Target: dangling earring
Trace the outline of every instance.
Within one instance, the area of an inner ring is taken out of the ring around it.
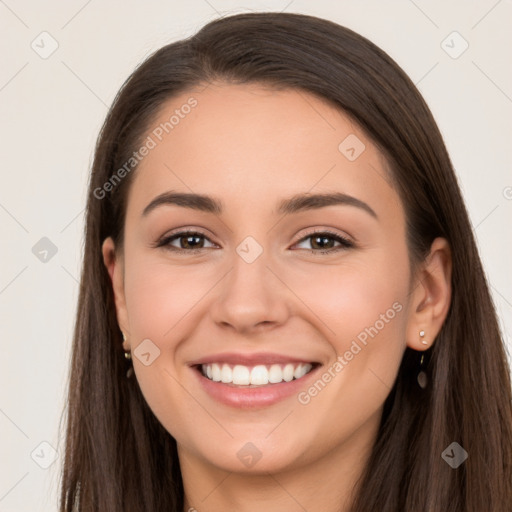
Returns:
[[[124,354],[125,359],[129,361],[131,361],[132,357],[131,355],[131,351],[125,351]],[[126,378],[130,378],[133,374],[133,365],[132,367],[131,365],[126,374]],[[126,341],[126,336],[124,332],[122,332],[123,340]]]
[[[417,376],[417,381],[419,386],[423,389],[425,389],[428,383],[428,378],[423,366],[424,358],[424,353],[422,353],[420,363],[420,370]],[[425,334],[424,330],[419,331],[420,338],[423,338]],[[422,344],[426,345],[429,343],[425,340],[423,339],[421,340]]]
[[[133,365],[132,367],[131,365],[126,374],[126,378],[130,378],[133,374]],[[132,359],[130,350],[129,351],[124,353],[125,357],[127,360],[131,360]]]
[[[428,382],[428,378],[426,373],[423,368],[424,354],[421,355],[420,366],[420,370],[417,376],[417,381],[419,386],[424,390],[427,386]]]

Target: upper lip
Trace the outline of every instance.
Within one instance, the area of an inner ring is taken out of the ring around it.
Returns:
[[[196,360],[189,362],[189,366],[195,366],[203,364],[224,363],[235,365],[237,364],[247,366],[278,364],[295,363],[317,363],[314,360],[305,358],[299,358],[282,354],[270,353],[240,353],[226,352],[202,357]]]

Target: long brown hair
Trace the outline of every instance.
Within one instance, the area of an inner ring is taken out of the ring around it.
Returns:
[[[363,37],[332,22],[305,15],[281,13],[252,13],[220,18],[206,25],[195,36],[160,48],[134,71],[117,95],[98,138],[88,193],[84,256],[70,374],[65,457],[62,478],[60,511],[142,512],[183,511],[183,489],[175,440],[162,426],[147,405],[135,378],[128,380],[109,277],[102,260],[101,242],[110,235],[118,245],[122,242],[127,193],[136,168],[101,198],[97,192],[139,147],[160,107],[173,96],[214,80],[241,84],[258,82],[284,89],[298,89],[323,97],[351,117],[381,150],[406,211],[408,248],[412,265],[422,261],[436,236],[446,237],[451,247],[453,263],[451,309],[433,346],[425,353],[429,383],[425,390],[417,385],[419,353],[407,348],[394,386],[386,400],[378,438],[356,490],[351,512],[474,512],[511,510],[512,502],[512,396],[509,369],[495,311],[463,200],[445,145],[431,113],[414,84],[387,54]],[[453,442],[459,443],[469,455],[466,461],[454,470],[440,455]]]

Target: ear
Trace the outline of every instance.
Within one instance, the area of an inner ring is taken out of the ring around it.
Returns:
[[[441,329],[449,310],[452,292],[451,287],[452,261],[450,246],[445,238],[436,238],[433,242],[428,256],[417,272],[411,293],[410,310],[406,334],[407,346],[418,351],[423,351],[430,348]],[[420,336],[422,330],[424,335]]]
[[[125,334],[127,339],[123,343],[123,347],[126,351],[130,350],[129,333],[129,327],[127,311],[124,290],[124,269],[123,260],[120,251],[116,251],[115,244],[110,236],[103,241],[102,247],[103,261],[106,267],[110,277],[112,285],[115,302],[116,312],[117,318],[121,331]]]

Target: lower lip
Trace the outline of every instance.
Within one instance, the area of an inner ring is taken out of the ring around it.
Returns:
[[[316,374],[320,367],[320,364],[303,377],[289,382],[284,382],[256,387],[239,387],[212,381],[203,375],[196,367],[192,369],[197,376],[203,389],[214,399],[226,405],[238,408],[250,409],[254,408],[270,406],[293,395],[296,395],[307,386],[307,384]]]

